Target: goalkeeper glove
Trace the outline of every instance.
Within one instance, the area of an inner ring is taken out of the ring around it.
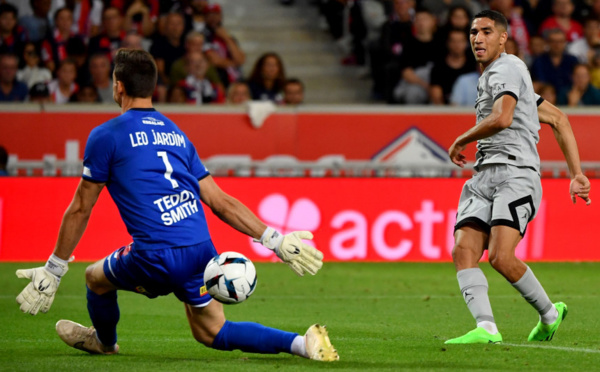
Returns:
[[[274,251],[279,258],[284,262],[289,265],[292,270],[299,276],[303,276],[306,271],[314,276],[322,266],[323,253],[315,248],[303,242],[302,239],[313,239],[312,233],[308,231],[297,231],[284,235],[269,226],[258,241],[267,248]]]
[[[63,260],[53,254],[52,253],[45,266],[41,267],[23,270],[17,270],[16,274],[18,278],[24,278],[32,280],[16,298],[17,303],[21,304],[20,308],[22,312],[36,315],[39,311],[46,313],[52,305],[61,277],[68,271],[68,261]]]

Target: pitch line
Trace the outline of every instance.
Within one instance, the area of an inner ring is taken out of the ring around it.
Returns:
[[[520,344],[506,343],[504,342],[498,346],[502,346],[522,347],[526,348],[545,349],[564,351],[571,352],[578,352],[589,353],[600,354],[600,349],[578,348],[558,346],[545,345],[525,344]]]

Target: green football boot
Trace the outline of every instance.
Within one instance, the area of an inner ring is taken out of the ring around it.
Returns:
[[[537,325],[531,332],[528,338],[528,341],[550,341],[553,337],[558,328],[566,316],[568,311],[567,305],[562,302],[558,302],[554,304],[558,312],[558,318],[554,323],[550,324],[543,324],[540,320]]]
[[[487,344],[491,343],[494,344],[498,344],[502,343],[502,337],[500,333],[493,335],[488,332],[488,331],[481,327],[477,327],[477,328],[473,330],[462,336],[455,338],[447,340],[444,344],[476,344],[480,343],[483,344]]]

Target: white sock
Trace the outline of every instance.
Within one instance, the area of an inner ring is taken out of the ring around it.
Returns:
[[[303,336],[297,335],[299,336],[296,336],[292,343],[291,348],[291,353],[294,355],[300,356],[308,359],[308,355],[306,349],[306,345],[305,340]]]
[[[550,324],[554,323],[557,319],[559,314],[556,308],[553,304],[549,311],[539,316],[542,323],[546,324]]]
[[[477,327],[479,327],[483,328],[487,331],[492,335],[494,335],[498,333],[498,330],[496,325],[494,322],[486,321],[482,321],[477,323]]]

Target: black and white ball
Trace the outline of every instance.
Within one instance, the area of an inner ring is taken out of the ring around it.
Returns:
[[[225,304],[236,304],[244,301],[254,292],[257,281],[256,269],[252,262],[242,254],[235,252],[224,252],[212,258],[206,266],[204,274],[204,281],[208,292],[214,299]]]

